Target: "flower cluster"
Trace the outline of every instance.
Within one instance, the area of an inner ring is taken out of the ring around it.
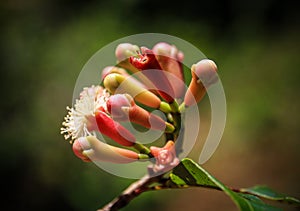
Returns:
[[[179,161],[175,149],[176,143],[181,127],[180,121],[185,109],[198,103],[204,96],[208,87],[215,83],[218,79],[216,72],[217,68],[213,61],[206,59],[200,61],[191,67],[191,81],[186,89],[183,68],[184,54],[176,46],[163,42],[155,44],[152,49],[141,47],[128,43],[119,44],[114,52],[118,63],[114,66],[108,66],[103,69],[99,85],[84,88],[72,109],[67,107],[68,112],[62,127],[61,132],[66,140],[70,140],[75,155],[85,161],[99,161],[117,163],[126,163],[153,158],[155,162],[152,169],[156,173],[168,170],[177,165]],[[131,131],[124,126],[123,122],[130,122],[152,130],[158,130],[164,132],[166,142],[164,146],[152,146],[148,147],[139,142]],[[106,136],[116,142],[115,146],[106,143],[101,139]],[[165,116],[163,117],[156,115],[151,111],[156,109],[160,110]],[[96,134],[102,134],[99,139]]]

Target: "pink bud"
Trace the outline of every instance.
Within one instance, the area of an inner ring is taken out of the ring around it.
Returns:
[[[123,61],[127,59],[131,56],[137,55],[137,52],[140,50],[138,46],[130,43],[122,43],[118,45],[115,51],[115,53],[116,57],[119,62]]]
[[[199,61],[198,63],[193,65],[191,69],[192,75],[192,79],[185,95],[184,102],[186,106],[190,106],[198,102],[203,98],[206,93],[206,89],[210,87],[210,86],[218,81],[217,70],[217,66],[212,60],[206,59]]]
[[[156,55],[160,56],[164,56],[180,61],[178,62],[182,62],[184,57],[183,53],[177,49],[175,45],[171,45],[167,43],[163,42],[160,42],[155,45],[152,50],[155,54]]]
[[[196,64],[192,66],[192,76],[198,80],[200,80],[203,85],[207,88],[218,81],[217,68],[216,64],[211,60],[207,59],[203,59]]]
[[[127,113],[124,112],[123,108],[126,107],[130,107],[135,104],[132,97],[130,95],[126,94],[117,94],[110,96],[110,97],[107,102],[107,109],[113,118],[114,119],[120,121],[124,121],[128,119],[128,117]]]
[[[86,137],[82,137],[75,140],[73,146],[73,150],[76,156],[83,160],[84,161],[88,162],[93,161],[99,161],[115,163],[128,163],[136,161],[139,159],[139,155],[137,153],[130,150],[124,149],[107,144],[102,142],[95,137],[93,136],[88,136]]]
[[[146,110],[135,104],[134,100],[130,95],[126,94],[118,94],[110,96],[110,97],[107,102],[107,107],[108,111],[115,120],[120,121],[130,121],[136,123],[145,127],[148,128],[159,130],[165,130],[166,126],[166,122],[158,116],[151,113]],[[167,126],[171,127],[171,124]]]
[[[183,69],[182,61],[184,56],[182,52],[177,49],[176,46],[163,42],[159,42],[161,43],[158,43],[153,47],[153,51],[156,56],[157,59],[162,68],[170,74],[167,74],[168,79],[172,82],[175,76],[176,77],[183,83],[171,83],[176,98],[181,98],[184,96],[185,88]]]

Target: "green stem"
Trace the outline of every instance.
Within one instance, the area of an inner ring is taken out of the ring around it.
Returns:
[[[148,161],[150,157],[148,156],[150,155],[144,154],[138,154],[138,159],[141,161]]]
[[[168,113],[167,116],[168,121],[171,123],[175,122],[174,121],[173,117],[171,113]]]
[[[173,133],[175,131],[175,127],[171,124],[167,122],[166,123],[165,133]]]
[[[179,107],[179,112],[182,113],[185,111],[186,107],[184,101]]]
[[[142,154],[145,154],[149,156],[150,158],[154,156],[152,155],[150,149],[144,145],[140,143],[138,143],[136,142],[133,146],[136,150]]]
[[[170,105],[172,112],[175,113],[179,112],[179,106],[176,100],[174,100]]]

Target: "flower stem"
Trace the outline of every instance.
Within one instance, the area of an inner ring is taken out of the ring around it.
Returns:
[[[171,124],[167,122],[166,123],[165,133],[173,133],[175,131],[175,127]]]
[[[150,149],[144,145],[140,143],[136,143],[138,142],[134,143],[133,147],[138,151],[143,154],[145,154],[149,156],[150,158],[154,156],[152,155]]]
[[[174,100],[170,105],[172,112],[175,113],[179,112],[179,106],[176,100]]]
[[[184,112],[186,107],[185,108],[185,103],[183,102],[179,107],[179,112],[182,113]]]

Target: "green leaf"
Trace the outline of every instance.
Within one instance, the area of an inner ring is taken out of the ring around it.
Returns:
[[[232,190],[223,184],[218,180],[211,175],[196,163],[192,159],[184,158],[179,165],[175,167],[170,175],[171,182],[179,186],[196,186],[205,187],[222,190],[230,197],[240,210],[247,211],[276,211],[281,209],[274,207],[270,205],[266,204],[256,196],[246,193],[237,193]]]
[[[193,161],[189,159],[185,158],[181,162],[172,172],[170,175],[171,180],[176,184],[182,186],[182,185],[199,186],[211,187],[212,188],[219,189],[219,188],[212,180],[210,175],[205,172]]]
[[[287,196],[284,194],[275,192],[275,191],[266,186],[253,186],[255,187],[248,188],[244,188],[240,189],[240,192],[255,195],[260,197],[263,198],[276,201],[285,202],[293,204],[300,205],[300,200],[297,199],[293,197]]]
[[[239,196],[236,199],[240,201],[242,198],[247,203],[247,207],[240,207],[241,210],[256,210],[273,211],[278,211],[282,209],[278,208],[277,208],[265,203],[259,198],[256,196],[255,196],[248,194],[240,193],[236,193],[232,191],[232,193],[233,193]]]

